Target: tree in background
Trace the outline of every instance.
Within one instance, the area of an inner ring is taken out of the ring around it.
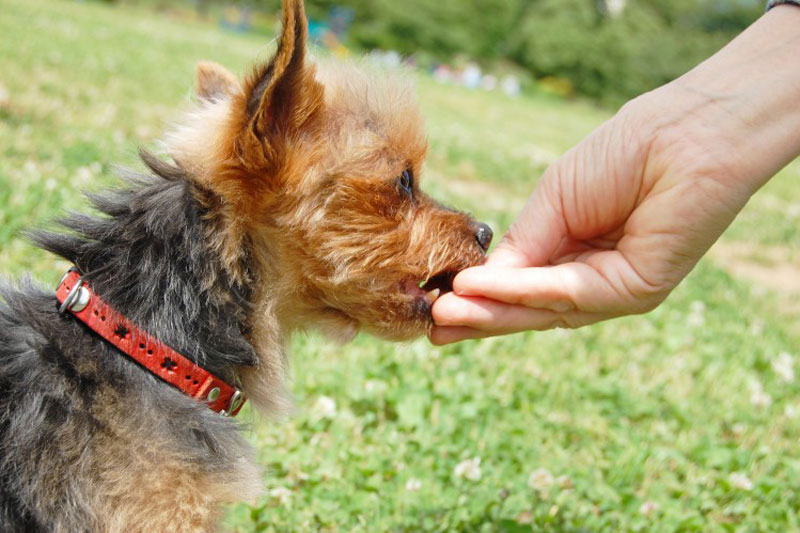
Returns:
[[[486,64],[512,61],[538,78],[550,77],[567,81],[578,93],[606,101],[619,102],[670,81],[710,55],[759,16],[765,6],[762,0],[329,0],[306,0],[308,13],[313,19],[324,21],[335,6],[351,8],[355,17],[349,33],[349,45],[364,49],[391,49],[407,55],[413,54],[435,61],[449,61],[462,54]],[[246,5],[272,12],[280,10],[280,0],[194,0],[209,3]]]
[[[652,1],[646,0],[630,1],[617,16],[607,16],[593,0],[540,0],[529,3],[514,34],[512,57],[538,77],[549,76],[568,79],[579,93],[602,99],[623,100],[646,91],[673,79],[716,51],[731,35],[721,31],[709,31],[701,25],[707,19],[701,2],[692,0]]]

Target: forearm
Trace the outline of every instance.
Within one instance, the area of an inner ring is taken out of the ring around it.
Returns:
[[[705,164],[722,166],[719,179],[737,180],[732,185],[746,188],[750,195],[782,168],[800,154],[800,43],[800,8],[783,4],[771,10],[718,53],[676,81],[643,97],[644,106],[660,109],[652,127],[664,129],[660,134],[669,137],[665,142],[675,144],[678,137],[693,137],[709,157]]]

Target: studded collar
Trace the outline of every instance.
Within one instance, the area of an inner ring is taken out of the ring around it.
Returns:
[[[72,268],[65,274],[56,290],[56,297],[60,305],[59,312],[64,313],[68,311],[105,340],[162,380],[177,388],[189,396],[206,404],[209,408],[226,416],[235,416],[245,403],[246,397],[242,392],[177,352],[137,326],[102,300],[82,278],[76,268]]]

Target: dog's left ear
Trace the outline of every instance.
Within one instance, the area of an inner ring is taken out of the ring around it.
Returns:
[[[203,61],[197,64],[196,73],[196,83],[195,88],[197,96],[200,100],[213,101],[221,99],[234,94],[240,90],[239,83],[235,76],[222,66],[214,62],[208,61]]]
[[[283,0],[283,23],[282,32],[275,56],[267,63],[256,68],[245,82],[244,93],[246,98],[245,125],[240,141],[248,154],[247,145],[258,141],[267,159],[275,158],[280,150],[279,145],[308,127],[323,107],[324,90],[321,84],[316,81],[314,67],[307,62],[306,42],[308,34],[308,25],[302,0]]]

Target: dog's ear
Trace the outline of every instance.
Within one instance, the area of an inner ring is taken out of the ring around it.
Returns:
[[[198,63],[196,71],[196,95],[202,100],[213,101],[221,99],[234,94],[240,90],[240,86],[238,81],[235,76],[222,66],[214,62],[206,61]]]
[[[240,141],[245,149],[250,142],[259,140],[266,157],[270,159],[270,152],[279,149],[276,145],[306,128],[320,112],[323,106],[324,91],[322,85],[315,80],[314,68],[307,60],[306,42],[308,34],[308,24],[302,0],[283,0],[283,22],[282,31],[276,53],[270,61],[257,67],[245,82],[244,89],[246,108],[245,115],[246,125]]]

